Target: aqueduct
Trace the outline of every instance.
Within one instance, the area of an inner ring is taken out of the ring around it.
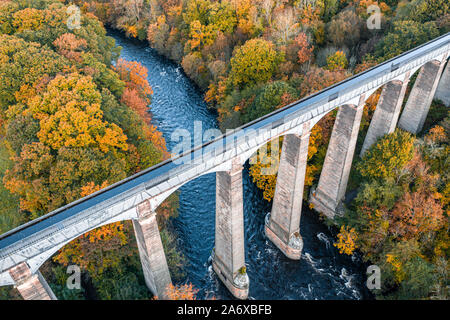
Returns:
[[[379,88],[383,87],[380,98],[362,148],[362,154],[382,135],[393,132],[396,126],[416,134],[422,128],[433,98],[438,98],[450,106],[450,68],[447,62],[450,52],[450,32],[432,41],[252,122],[175,158],[170,159],[95,193],[18,227],[0,236],[0,285],[15,285],[24,299],[57,299],[39,271],[39,267],[58,250],[77,237],[93,229],[114,222],[132,219],[146,283],[150,290],[161,298],[165,298],[165,289],[171,282],[170,276],[156,220],[155,209],[172,193],[186,183],[204,174],[216,172],[216,229],[213,267],[218,276],[235,297],[244,299],[248,296],[249,280],[245,268],[243,213],[242,166],[259,148],[277,137],[285,136],[282,151],[272,211],[266,219],[265,231],[268,238],[290,259],[300,259],[303,244],[299,229],[310,129],[327,113],[339,107],[319,183],[309,200],[317,210],[332,218],[338,213],[345,193],[364,105],[367,98]],[[420,71],[401,115],[401,109],[409,79],[419,68]]]

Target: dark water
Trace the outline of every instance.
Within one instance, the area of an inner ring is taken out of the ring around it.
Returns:
[[[270,242],[264,236],[264,216],[271,210],[271,204],[264,200],[262,194],[252,182],[247,169],[243,171],[244,194],[244,208],[245,246],[247,269],[250,281],[249,299],[366,299],[371,297],[365,286],[365,267],[359,257],[341,256],[333,245],[333,237],[331,233],[308,208],[304,206],[301,221],[301,233],[304,243],[301,261],[289,260]],[[123,47],[121,57],[127,60],[136,60],[149,69],[149,81],[154,91],[151,107],[153,121],[164,135],[169,150],[177,143],[170,140],[172,131],[178,128],[183,128],[193,132],[194,121],[202,121],[203,130],[218,127],[215,114],[208,110],[201,93],[183,73],[181,67],[167,60],[148,47],[146,43],[134,41],[124,38],[120,33],[110,32],[118,44]],[[180,200],[179,217],[175,219],[174,224],[180,247],[188,261],[185,269],[186,277],[181,283],[190,282],[199,290],[199,298],[214,296],[219,299],[231,299],[232,297],[213,271],[210,257],[214,242],[215,208],[215,174],[208,174],[186,184],[180,190]]]

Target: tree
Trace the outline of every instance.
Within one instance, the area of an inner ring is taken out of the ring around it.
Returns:
[[[14,117],[10,119],[6,125],[6,138],[14,152],[19,155],[23,146],[29,144],[33,142],[37,142],[37,133],[39,130],[39,123],[30,115],[25,115],[19,114]]]
[[[147,30],[147,39],[152,46],[161,54],[166,53],[167,49],[166,45],[169,37],[170,31],[170,26],[167,24],[165,15],[160,15],[154,23],[150,24]]]
[[[323,0],[323,16],[325,20],[325,21],[329,21],[329,19],[335,15],[338,9],[339,3],[339,1],[337,0]]]
[[[407,3],[404,3],[403,6],[398,6],[397,11],[397,19],[402,20],[411,20],[423,23],[435,20],[449,13],[449,5],[447,1],[443,0],[414,0]]]
[[[250,105],[250,106],[241,111],[245,114],[243,115],[244,122],[248,122],[252,120],[256,119],[260,117],[286,105],[297,100],[297,91],[285,82],[280,81],[276,81],[268,84],[265,86],[257,93],[256,97]]]
[[[7,106],[16,102],[15,96],[15,92],[19,91],[20,87],[26,85],[33,86],[45,76],[51,77],[64,68],[67,63],[67,60],[48,48],[42,46],[37,43],[27,42],[15,36],[0,35],[0,62],[0,77],[3,81],[0,81],[0,106],[2,110],[6,110]]]
[[[199,289],[195,289],[192,284],[188,284],[175,286],[171,283],[167,289],[166,288],[166,293],[169,299],[172,300],[196,300],[196,295]]]
[[[263,196],[265,200],[270,201],[273,199],[276,187],[277,173],[279,166],[279,162],[281,154],[281,149],[282,139],[276,137],[276,139],[268,143],[263,147],[257,151],[256,157],[256,163],[251,164],[249,172],[252,177],[252,181],[256,184],[259,189],[263,190]]]
[[[272,25],[272,12],[274,8],[274,0],[262,0],[261,3],[261,8],[263,13],[265,17],[266,22],[269,26]]]
[[[332,71],[328,70],[322,68],[312,67],[306,74],[303,78],[308,80],[302,82],[299,89],[300,91],[300,96],[303,97],[311,94],[329,86],[333,84],[342,81],[350,75],[346,71],[340,70],[336,70]]]
[[[357,74],[373,67],[377,65],[376,59],[372,56],[370,55],[366,55],[365,57],[364,55],[363,61],[355,67],[354,72],[354,74]]]
[[[184,22],[188,25],[192,22],[196,20],[198,20],[202,25],[206,25],[208,22],[208,13],[210,9],[211,3],[210,1],[206,0],[192,0],[187,2],[187,6],[185,12],[183,15]]]
[[[1,2],[0,3],[0,34],[11,34],[14,32],[13,19],[13,15],[18,9],[18,4],[14,2],[10,1],[3,1]]]
[[[209,79],[208,68],[201,56],[200,52],[194,52],[184,56],[181,64],[186,74],[201,88],[205,89],[208,87]]]
[[[259,189],[263,190],[263,196],[265,200],[270,201],[273,199],[276,187],[277,173],[279,166],[280,157],[281,157],[282,144],[283,138],[279,139],[276,139],[268,143],[263,147],[259,149],[256,155],[256,162],[251,164],[249,172],[252,177],[252,179]],[[311,130],[308,152],[308,160],[311,160],[318,150],[319,143],[323,143],[322,138],[322,131],[320,127],[316,125]],[[308,164],[306,169],[305,180],[305,186],[312,186],[314,179],[314,175],[318,168],[312,164]]]
[[[297,62],[300,64],[303,64],[309,61],[310,61],[313,56],[313,54],[314,46],[309,44],[308,38],[306,34],[304,33],[299,33],[295,39],[294,38],[294,42],[299,48],[297,54],[298,58]]]
[[[15,32],[21,32],[25,30],[38,30],[46,23],[45,12],[44,10],[40,10],[33,8],[25,8],[25,9],[18,11],[14,13],[14,17],[13,24],[16,29]]]
[[[50,196],[48,184],[45,180],[45,175],[49,172],[54,158],[50,153],[50,148],[39,142],[34,142],[23,147],[20,156],[14,158],[15,166],[11,169],[6,171],[3,181],[6,188],[12,193],[20,196],[20,209],[30,212],[37,216],[46,209]]]
[[[92,184],[104,187],[106,182],[113,183],[117,182],[127,177],[126,166],[126,161],[122,155],[117,155],[112,152],[105,154],[100,150],[95,148],[73,148],[61,147],[47,175],[42,175],[42,178],[47,177],[48,188],[52,196],[48,201],[48,211],[54,210],[87,194],[83,189],[88,185]]]
[[[286,45],[297,32],[299,28],[299,24],[296,21],[296,15],[292,6],[285,9],[278,11],[274,21],[276,21],[273,27],[274,29],[274,34],[276,41]]]
[[[442,227],[444,222],[444,217],[442,207],[435,195],[422,192],[407,192],[397,204],[392,211],[392,215],[390,215],[390,232],[398,236],[402,239],[410,239],[422,235],[427,232],[436,231]]]
[[[404,267],[405,279],[401,283],[398,292],[391,295],[397,299],[419,299],[428,298],[434,285],[436,282],[435,269],[433,265],[420,257],[416,257],[405,263]]]
[[[394,22],[392,31],[387,34],[378,44],[376,48],[375,55],[382,61],[392,58],[408,50],[416,47],[439,36],[439,32],[434,22],[421,23],[413,21],[398,21]]]
[[[125,103],[127,106],[136,111],[143,120],[148,124],[150,124],[151,118],[149,112],[148,104],[146,100],[141,97],[141,96],[136,89],[132,89],[126,88],[123,93],[121,98],[121,102]]]
[[[353,10],[344,10],[334,17],[328,26],[328,31],[329,37],[334,45],[338,47],[345,45],[352,47],[359,41],[360,37],[360,19]]]
[[[237,86],[242,88],[245,85],[252,85],[264,82],[271,78],[278,65],[284,60],[283,56],[275,50],[274,45],[269,41],[261,39],[251,39],[241,46],[236,48],[230,62],[231,66],[231,70],[229,75],[232,85]]]
[[[236,10],[234,10],[230,1],[224,0],[226,1],[213,2],[210,9],[208,13],[208,22],[212,27],[213,33],[217,34],[218,31],[222,32],[226,34],[232,34],[237,24]]]
[[[340,253],[342,254],[344,253],[351,256],[357,247],[355,243],[357,239],[357,235],[355,230],[354,228],[350,228],[347,226],[341,226],[340,233],[337,235],[338,241],[333,245],[338,248]]]
[[[345,53],[342,51],[336,51],[335,53],[327,57],[327,69],[332,71],[340,69],[346,69],[348,65],[348,62]]]
[[[83,39],[77,38],[77,36],[71,33],[65,33],[55,40],[53,43],[56,48],[57,52],[70,60],[74,60],[74,61],[79,63],[82,61],[81,54],[87,47],[87,41]]]
[[[262,25],[261,20],[259,17],[258,8],[254,5],[253,0],[231,0],[231,2],[235,12],[237,20],[237,25],[236,32],[242,33],[247,36],[251,37],[255,36],[258,32],[262,30]]]
[[[410,134],[404,131],[397,129],[394,133],[386,135],[377,141],[364,155],[358,166],[358,169],[361,175],[370,179],[377,179],[398,178],[405,165],[412,159],[414,152],[414,137]]]
[[[128,61],[122,58],[118,60],[116,65],[114,69],[119,75],[121,80],[125,81],[127,88],[136,90],[140,95],[142,99],[146,100],[147,104],[150,104],[153,91],[147,79],[148,77],[148,69],[143,66],[139,62],[133,61]]]
[[[117,148],[123,150],[127,149],[126,138],[122,130],[114,123],[110,124],[102,120],[102,112],[100,108],[101,101],[101,97],[90,77],[73,73],[67,76],[57,75],[48,85],[46,90],[42,95],[38,95],[29,101],[29,109],[32,113],[34,118],[40,121],[40,130],[37,134],[40,141],[56,150],[63,146],[70,147],[88,147],[97,146],[105,153],[112,149]]]

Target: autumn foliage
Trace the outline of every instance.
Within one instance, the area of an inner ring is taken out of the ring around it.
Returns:
[[[441,172],[440,161],[448,151],[448,126],[436,125],[422,138],[415,138],[408,133],[398,129],[393,133],[385,136],[370,148],[357,167],[363,179],[361,188],[354,202],[353,209],[342,219],[351,229],[342,227],[335,245],[343,252],[351,253],[352,242],[373,262],[379,264],[386,277],[382,291],[397,290],[394,295],[419,297],[428,296],[437,291],[440,297],[445,296],[445,282],[431,277],[437,277],[446,258],[445,248],[448,248],[448,225],[447,176]],[[421,283],[421,289],[416,288],[414,283]],[[442,123],[448,124],[448,116]]]
[[[338,248],[340,253],[342,254],[343,253],[351,256],[357,247],[356,243],[357,237],[357,235],[354,228],[349,228],[346,226],[341,226],[340,232],[337,236],[338,241],[333,245]]]
[[[167,289],[166,288],[166,293],[168,297],[168,299],[173,300],[196,300],[196,295],[199,289],[195,289],[192,284],[179,285],[175,286],[171,283]]]

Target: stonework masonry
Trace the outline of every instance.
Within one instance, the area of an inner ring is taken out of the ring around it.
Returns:
[[[360,155],[362,157],[367,150],[380,138],[385,135],[394,132],[397,125],[398,120],[406,90],[409,78],[409,74],[407,74],[404,81],[395,80],[388,83],[383,87],[380,97],[368,130],[366,135]]]
[[[435,98],[440,100],[441,101],[448,107],[450,107],[450,62],[449,64],[448,60],[445,68],[440,79],[435,95]]]
[[[215,245],[213,257],[213,269],[224,284],[236,298],[242,299],[246,299],[248,295],[249,282],[245,267],[244,231],[243,212],[243,196],[242,173],[242,167],[237,161],[233,161],[232,169],[228,172],[216,172],[216,198]]]
[[[434,60],[425,64],[421,69],[417,77],[406,104],[399,121],[399,127],[414,134],[419,133],[422,129],[439,82],[440,76],[443,70],[444,64]]]
[[[284,137],[273,203],[271,214],[265,227],[266,236],[289,258],[298,260],[300,258],[303,245],[299,230],[305,177],[310,133],[309,122],[304,124],[301,136],[289,134]]]
[[[330,218],[334,218],[336,214],[336,210],[342,199],[344,198],[356,145],[364,104],[364,98],[361,98],[359,106],[347,105],[340,107],[335,122],[317,188],[311,194],[310,201],[313,205],[315,210],[324,214]]]
[[[156,218],[156,213],[151,211],[149,201],[144,201],[137,206],[139,220],[133,220],[133,224],[138,247],[145,280],[146,284],[150,291],[160,299],[167,299],[166,289],[171,283],[171,279],[164,251],[160,235]]]
[[[38,270],[36,274],[32,274],[27,264],[24,262],[20,264],[9,270],[9,273],[16,283],[16,287],[21,295],[25,300],[57,300],[57,299],[53,292],[39,270]]]

